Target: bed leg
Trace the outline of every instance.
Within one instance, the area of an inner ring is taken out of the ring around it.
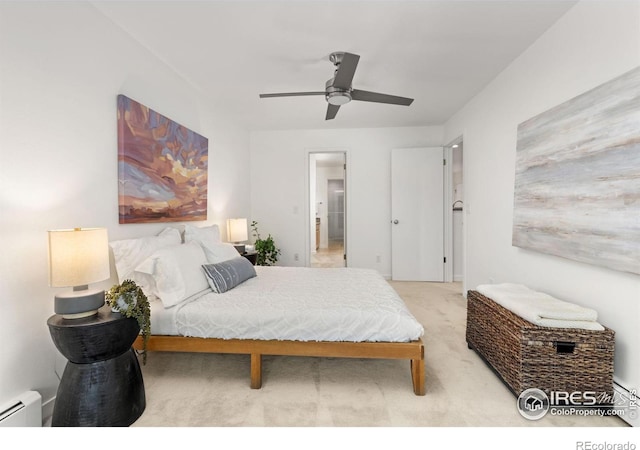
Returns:
[[[414,393],[419,396],[423,396],[426,394],[425,383],[425,368],[424,359],[411,359],[411,371],[413,386]]]
[[[251,389],[260,389],[262,384],[262,368],[261,370],[262,365],[261,354],[257,354],[251,353]]]

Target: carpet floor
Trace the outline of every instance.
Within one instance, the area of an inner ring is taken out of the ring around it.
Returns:
[[[552,416],[548,414],[540,420],[534,421],[523,418],[517,410],[515,397],[476,353],[468,349],[465,341],[466,301],[461,294],[461,283],[390,282],[425,329],[426,395],[422,397],[413,395],[408,361],[268,356],[263,357],[263,387],[259,390],[249,389],[250,364],[248,355],[191,354],[183,353],[149,353],[146,365],[142,366],[147,402],[146,409],[133,427],[628,427],[621,419],[614,417]]]

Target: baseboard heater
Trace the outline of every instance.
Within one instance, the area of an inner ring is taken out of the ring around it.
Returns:
[[[614,381],[614,409],[619,410],[618,416],[633,427],[640,427],[640,405],[639,392],[630,390]]]
[[[36,391],[26,391],[14,399],[4,404],[0,404],[0,427],[42,427],[42,399],[40,394]]]

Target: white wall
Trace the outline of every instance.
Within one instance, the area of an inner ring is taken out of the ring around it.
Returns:
[[[377,269],[381,274],[388,277],[391,273],[390,262],[391,249],[390,234],[390,157],[392,148],[442,146],[442,127],[412,127],[407,128],[351,129],[280,131],[257,131],[251,133],[251,172],[252,194],[251,198],[252,218],[258,221],[261,234],[271,233],[282,252],[279,265],[305,265],[309,247],[308,200],[308,153],[339,150],[347,152],[347,262],[349,266]],[[299,261],[294,261],[295,253],[299,253]]]
[[[0,2],[0,9],[0,222],[1,273],[0,280],[0,340],[2,347],[0,362],[0,404],[27,389],[39,390],[48,405],[55,394],[58,382],[54,369],[57,354],[45,322],[53,313],[53,295],[59,291],[48,287],[46,230],[73,227],[107,227],[111,240],[154,234],[166,225],[118,225],[116,96],[121,93],[133,98],[195,131],[209,138],[209,221],[194,224],[218,223],[222,225],[227,217],[249,215],[250,187],[245,173],[249,163],[249,134],[225,122],[223,115],[209,109],[201,94],[87,3],[77,2]],[[116,280],[113,272],[112,279],[102,284],[107,288]]]
[[[517,124],[622,74],[640,64],[640,2],[599,2],[583,1],[574,7],[445,125],[445,143],[464,133],[464,162],[466,249],[465,290],[487,282],[517,282],[598,310],[600,322],[616,331],[615,379],[628,388],[640,388],[640,336],[638,325],[640,321],[640,276],[619,272],[513,247],[511,243],[516,139]]]

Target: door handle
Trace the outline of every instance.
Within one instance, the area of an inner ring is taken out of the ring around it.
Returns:
[[[396,225],[399,223],[398,219],[394,219],[396,220],[393,220],[393,224],[397,224]]]

